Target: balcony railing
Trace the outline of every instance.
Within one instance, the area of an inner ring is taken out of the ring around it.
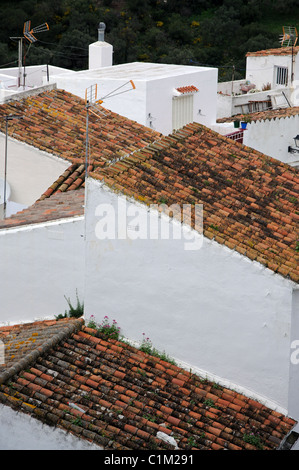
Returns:
[[[238,142],[243,143],[243,139],[244,129],[238,129],[238,130],[232,133],[226,135],[226,137],[227,137],[233,140]]]

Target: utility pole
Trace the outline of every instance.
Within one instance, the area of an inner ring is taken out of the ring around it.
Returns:
[[[21,85],[22,77],[22,57],[23,41],[23,37],[12,37],[10,39],[15,40],[13,39],[18,40],[18,89]]]

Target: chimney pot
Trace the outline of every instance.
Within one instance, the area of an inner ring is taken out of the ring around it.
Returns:
[[[104,42],[104,38],[106,26],[104,22],[100,22],[99,24],[98,31],[98,41]]]

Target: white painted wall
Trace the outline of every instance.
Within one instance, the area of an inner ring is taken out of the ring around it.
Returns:
[[[39,421],[35,418],[25,413],[16,411],[5,405],[0,404],[0,450],[64,450],[102,450],[102,447],[98,446],[87,441],[79,438],[57,427],[47,425]]]
[[[296,91],[290,88],[283,88],[283,93],[279,90],[268,90],[231,96],[219,93],[217,95],[217,119],[236,115],[237,114],[252,112],[257,111],[262,111],[267,109],[266,104],[262,105],[260,104],[258,108],[252,110],[247,106],[243,106],[252,101],[264,101],[271,97],[271,103],[272,109],[289,107],[289,103],[292,103],[291,98],[299,97],[299,92],[297,97]]]
[[[299,165],[299,153],[288,153],[288,146],[295,147],[294,138],[298,133],[299,125],[299,116],[296,115],[285,118],[251,122],[244,133],[244,138],[243,143],[248,146],[290,165],[295,166]]]
[[[71,299],[73,306],[77,304],[76,293],[76,288],[81,302],[84,296],[84,221],[82,216],[72,219],[66,219],[47,223],[0,230],[0,324],[8,323],[13,324],[47,318],[51,318],[69,309],[64,296]]]
[[[299,380],[299,376],[298,372],[299,366],[299,304],[299,291],[298,287],[293,290],[292,305],[292,313],[291,344],[290,369],[290,377],[289,400],[289,410],[291,415],[298,417],[299,415],[299,402],[298,398]]]
[[[97,83],[98,87],[98,99],[102,98],[111,93],[115,95],[104,98],[103,106],[110,110],[146,126],[151,127],[166,135],[172,132],[172,98],[175,88],[188,85],[193,85],[200,89],[194,96],[194,121],[207,125],[216,122],[217,96],[217,69],[201,67],[168,65],[164,64],[133,63],[113,66],[102,69],[62,74],[51,79],[57,83],[57,87],[84,98],[86,89]],[[119,89],[131,79],[137,87],[134,91],[129,84]]]
[[[109,44],[104,41],[98,41],[89,45],[89,69],[96,69],[102,67],[112,66],[113,56],[113,46]]]
[[[51,184],[62,174],[64,170],[70,166],[69,162],[55,156],[42,151],[34,147],[10,137],[7,138],[7,180],[10,186],[11,191],[10,200],[23,206],[28,206],[34,203]],[[0,145],[2,158],[0,160],[0,177],[4,179],[5,167],[5,134],[0,133]]]
[[[205,239],[202,248],[196,251],[185,251],[185,239],[167,240],[98,239],[97,235],[101,219],[97,212],[99,204],[107,203],[117,210],[119,196],[105,189],[100,183],[90,179],[87,184],[86,230],[86,270],[85,315],[87,321],[92,314],[100,323],[105,315],[118,322],[124,336],[136,341],[142,341],[143,333],[150,338],[154,346],[179,360],[229,381],[234,385],[243,387],[286,409],[288,405],[288,393],[292,284],[264,267],[212,241]],[[133,226],[136,222],[129,219],[127,224]]]
[[[67,72],[67,69],[50,65],[45,64],[41,65],[22,67],[21,72],[21,86],[18,88],[19,67],[12,67],[1,69],[0,83],[2,81],[3,86],[13,92],[31,89],[37,87],[47,84],[53,74],[58,75]],[[24,73],[25,75],[25,87],[24,84]]]
[[[172,123],[172,111],[174,90],[179,87],[193,85],[200,90],[193,95],[193,122],[198,122],[207,126],[216,122],[217,96],[217,69],[207,69],[200,72],[192,72],[179,76],[172,76],[162,79],[152,80],[147,83],[146,108],[146,120],[141,123],[149,127],[150,116],[153,118],[152,123],[152,127],[163,134],[167,135],[173,132]]]
[[[291,64],[292,60],[291,56],[285,55],[266,55],[262,56],[248,56],[246,60],[246,79],[256,84],[256,87],[260,89],[269,82],[273,86],[270,88],[275,88],[274,71],[274,66],[288,67],[289,71],[289,84],[290,86],[291,74]],[[299,79],[299,60],[295,55],[294,62],[294,79]]]

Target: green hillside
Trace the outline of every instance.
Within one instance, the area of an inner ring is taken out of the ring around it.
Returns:
[[[191,65],[209,65],[219,67],[219,80],[230,80],[234,66],[236,79],[244,77],[246,52],[273,47],[280,47],[279,39],[283,26],[295,26],[299,29],[299,6],[297,0],[191,0],[183,3],[177,0],[31,0],[11,1],[0,2],[2,7],[0,37],[0,68],[17,65],[18,57],[18,37],[22,37],[24,21],[31,20],[32,28],[47,21],[50,30],[35,35],[38,40],[32,44],[24,40],[23,55],[23,62],[27,65],[46,63],[78,70],[87,67],[88,59],[88,45],[97,40],[98,23],[102,21],[106,23],[106,41],[114,45],[114,64],[137,61],[168,63]]]

